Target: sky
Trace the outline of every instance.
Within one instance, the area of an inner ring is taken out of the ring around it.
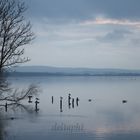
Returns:
[[[69,67],[108,68],[135,69],[140,69],[140,6],[140,0],[24,0],[28,8],[26,13],[26,17],[30,20],[32,25],[32,29],[36,36],[36,39],[29,45],[26,48],[25,56],[29,56],[32,60],[25,65],[41,65],[46,66]]]

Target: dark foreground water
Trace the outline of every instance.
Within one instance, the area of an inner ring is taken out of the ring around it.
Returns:
[[[27,84],[34,83],[39,85],[41,90],[38,97],[40,102],[38,105],[39,111],[37,112],[34,111],[35,107],[35,98],[32,99],[33,103],[29,104],[27,99],[23,102],[23,106],[19,106],[13,107],[8,108],[8,112],[3,113],[5,109],[1,108],[0,127],[0,140],[140,140],[140,77],[34,77],[30,78],[11,78],[9,79],[16,87],[21,88],[26,88]],[[69,104],[68,101],[68,96],[69,92],[74,101]],[[76,99],[78,96],[79,102],[76,103]],[[60,97],[63,97],[62,102],[60,101]],[[128,101],[125,103],[121,102],[124,100]],[[52,100],[52,95],[53,97],[53,103]]]

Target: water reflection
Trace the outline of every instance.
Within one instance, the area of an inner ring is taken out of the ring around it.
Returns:
[[[77,80],[73,79],[74,83],[69,81],[65,79],[60,82],[56,81],[56,79],[49,84],[46,77],[46,81],[42,82],[43,94],[40,95],[39,100],[33,98],[31,99],[32,103],[28,104],[29,99],[28,97],[23,108],[19,104],[19,107],[12,107],[17,110],[15,112],[14,120],[10,120],[9,126],[7,130],[8,133],[7,140],[12,140],[11,137],[14,136],[14,140],[21,140],[25,139],[36,140],[40,139],[59,140],[63,139],[70,140],[70,139],[77,140],[109,140],[140,139],[140,107],[139,109],[140,104],[139,100],[140,96],[139,94],[140,88],[140,80],[123,81],[119,80],[118,81],[108,80],[92,80],[84,77],[84,80]],[[9,111],[13,109],[8,105],[8,110],[6,114],[11,114]],[[70,93],[67,92],[68,87],[71,87]],[[32,113],[27,113],[27,116],[25,115],[28,109]],[[36,112],[35,108],[41,109]],[[123,100],[127,101],[124,105]],[[40,102],[35,104],[35,101]],[[32,107],[31,110],[27,107]],[[21,114],[19,114],[20,110],[21,107]],[[4,109],[4,105],[2,108]]]
[[[35,110],[37,112],[39,111],[38,106],[38,98],[36,98],[35,104],[35,108],[31,105],[29,105],[25,104],[25,103],[28,97],[28,103],[32,103],[32,101],[31,99],[36,96],[39,91],[39,89],[37,85],[31,84],[26,88],[21,88],[20,90],[17,86],[16,88],[12,87],[12,83],[10,83],[7,79],[7,77],[5,73],[0,73],[0,140],[6,140],[9,134],[7,130],[7,125],[9,125],[9,121],[16,120],[17,120],[18,116],[17,114],[20,112],[21,114],[23,113],[24,115],[26,111],[27,114],[34,114]]]
[[[5,73],[0,73],[0,100],[4,98],[4,95],[6,92],[10,92],[11,88],[9,87],[10,85],[8,81],[7,80],[7,75],[6,77]]]
[[[0,140],[4,140],[5,130],[4,125],[5,121],[4,123],[2,115],[0,112]]]
[[[1,114],[0,115],[0,140],[4,140],[11,139],[9,140],[13,139],[11,137],[11,132],[10,134],[7,128],[9,128],[9,124],[10,126],[13,121],[14,121],[15,124],[16,124],[20,121],[25,120],[23,119],[28,118],[24,115],[26,114],[31,121],[37,120],[36,119],[36,117],[39,117],[35,114],[35,110],[33,106],[29,105],[25,104],[27,105],[16,103],[9,103],[11,104],[7,104],[7,110],[3,109],[6,107],[2,105],[0,105]],[[10,127],[12,128],[15,128],[16,125],[12,126],[14,127]],[[37,111],[38,113],[38,110]]]

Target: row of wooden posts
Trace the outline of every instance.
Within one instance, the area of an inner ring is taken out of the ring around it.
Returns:
[[[39,102],[39,98],[36,98],[35,105],[35,111],[38,112],[39,110],[38,106]],[[6,102],[4,106],[5,108],[5,112],[9,111],[8,110],[8,103]],[[28,96],[28,100],[29,98],[28,103],[32,103],[32,99],[31,101],[32,97],[33,96]]]
[[[71,97],[71,94],[69,94],[68,97],[68,102],[69,110],[71,107],[74,108],[75,102],[76,99],[76,106],[80,105],[79,104],[79,98],[78,97],[75,99]],[[60,97],[60,112],[63,112],[63,97]],[[54,97],[52,95],[52,105],[54,102]]]
[[[71,97],[71,94],[68,94],[68,104],[69,110],[71,107],[74,108],[76,102],[76,106],[80,105],[79,104],[80,99],[78,97],[74,98]],[[36,98],[35,103],[35,111],[38,112],[39,110],[38,106],[39,102],[39,98]],[[63,97],[60,97],[60,112],[63,112]],[[28,96],[28,103],[32,103],[32,96]],[[6,113],[8,109],[8,105],[6,101],[5,108]],[[52,103],[53,105],[54,102],[54,96],[51,97]],[[122,103],[127,103],[127,100],[122,100]],[[89,102],[93,101],[91,100],[93,99],[88,99]]]
[[[68,105],[70,110],[71,106],[73,109],[75,105],[75,100],[76,102],[76,106],[80,105],[79,104],[79,98],[78,97],[75,99],[71,97],[71,94],[68,94]],[[38,106],[39,102],[39,98],[36,98],[35,105],[35,111],[38,112],[39,110]],[[63,97],[60,97],[60,112],[63,112]],[[28,103],[32,103],[33,101],[32,100],[32,96],[28,96]],[[8,105],[6,101],[5,108],[6,113],[8,109]],[[52,96],[52,105],[54,102],[54,96]]]

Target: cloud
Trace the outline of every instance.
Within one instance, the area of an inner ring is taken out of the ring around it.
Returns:
[[[96,39],[101,42],[112,42],[110,43],[114,42],[118,42],[123,41],[124,43],[124,40],[128,38],[128,35],[134,34],[128,30],[113,30],[113,31],[108,33],[103,36],[97,37]]]
[[[140,53],[140,43],[139,39],[140,33],[140,0],[29,0],[25,2],[29,5],[28,14],[30,17],[33,24],[33,29],[37,37],[33,45],[27,49],[27,56],[31,56],[32,61],[28,63],[31,65],[48,65],[61,66],[84,67],[97,67],[104,68],[102,67],[115,68],[140,68],[140,64],[138,61],[140,58],[139,51]]]
[[[128,26],[139,27],[140,29],[140,21],[135,21],[123,19],[114,19],[102,17],[96,17],[96,18],[92,20],[93,19],[83,21],[81,24],[84,25],[95,25],[93,24],[100,25],[117,25]]]
[[[98,16],[99,15],[103,15],[109,18],[114,19],[123,19],[140,20],[140,1],[138,0],[29,0],[25,2],[29,5],[29,15],[37,18],[44,17],[50,18],[53,19],[58,19],[77,20],[83,20],[93,18]]]
[[[100,44],[104,45],[104,43],[109,43],[113,45],[109,47],[111,47],[120,46],[119,44],[123,44],[124,45],[120,47],[126,46],[128,45],[129,46],[134,44],[138,46],[138,37],[140,34],[140,28],[134,24],[123,23],[119,20],[118,19],[116,24],[115,22],[111,20],[103,19],[108,22],[99,22],[94,21],[94,24],[90,22],[90,24],[85,24],[86,21],[82,22],[73,22],[57,24],[48,22],[47,20],[43,20],[35,24],[35,27],[34,27],[37,38],[40,42],[43,42],[52,46],[67,47],[80,47],[81,43],[85,45],[85,47],[89,46],[91,47],[100,46]],[[113,22],[114,24],[110,24]]]

